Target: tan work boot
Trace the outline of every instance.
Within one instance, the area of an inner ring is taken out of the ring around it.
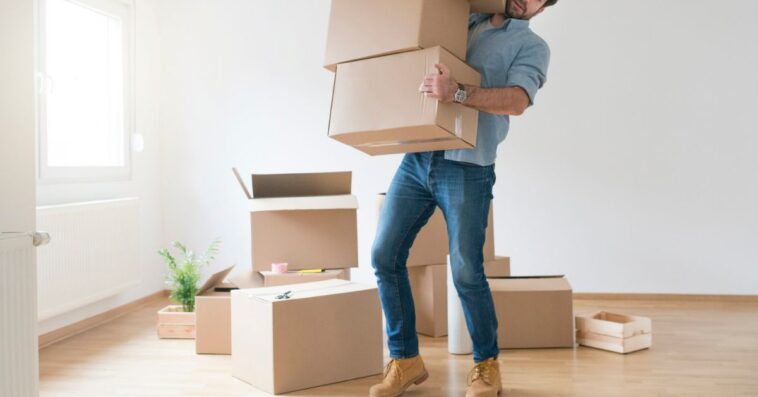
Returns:
[[[465,397],[495,397],[499,395],[502,389],[500,372],[499,367],[499,362],[495,359],[489,359],[475,365],[469,374],[468,382],[469,386]]]
[[[404,393],[407,388],[414,384],[418,385],[425,381],[428,377],[428,373],[420,356],[404,359],[394,359],[389,362],[385,368],[384,373],[384,378],[382,382],[371,387],[369,394],[370,397],[397,397]]]

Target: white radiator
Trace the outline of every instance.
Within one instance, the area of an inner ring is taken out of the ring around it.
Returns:
[[[38,361],[35,280],[34,249],[29,235],[18,233],[11,234],[1,233],[0,238],[0,396],[27,397],[37,396],[38,390]]]
[[[38,275],[38,306],[39,320],[43,320],[117,294],[139,283],[141,274],[140,267],[140,207],[138,198],[123,199],[40,207],[37,208],[37,229],[50,233],[51,243],[37,249]]]

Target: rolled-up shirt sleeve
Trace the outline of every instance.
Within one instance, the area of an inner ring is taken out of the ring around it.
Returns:
[[[521,87],[527,94],[529,98],[529,106],[533,105],[537,91],[545,85],[550,58],[550,50],[547,44],[543,40],[539,40],[528,44],[521,48],[513,63],[507,72],[506,87]]]

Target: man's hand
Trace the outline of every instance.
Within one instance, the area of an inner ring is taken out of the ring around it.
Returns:
[[[458,88],[458,84],[451,74],[450,70],[443,64],[435,64],[435,66],[438,70],[438,73],[427,74],[418,90],[424,93],[425,96],[437,99],[445,104],[453,101],[454,95]]]

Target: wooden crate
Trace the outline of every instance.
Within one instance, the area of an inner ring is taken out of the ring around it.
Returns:
[[[576,338],[577,344],[624,354],[652,347],[652,321],[648,318],[602,311],[575,316],[576,324]]]
[[[181,305],[170,305],[158,311],[158,317],[157,332],[159,338],[172,339],[195,339],[195,312],[184,312]]]

